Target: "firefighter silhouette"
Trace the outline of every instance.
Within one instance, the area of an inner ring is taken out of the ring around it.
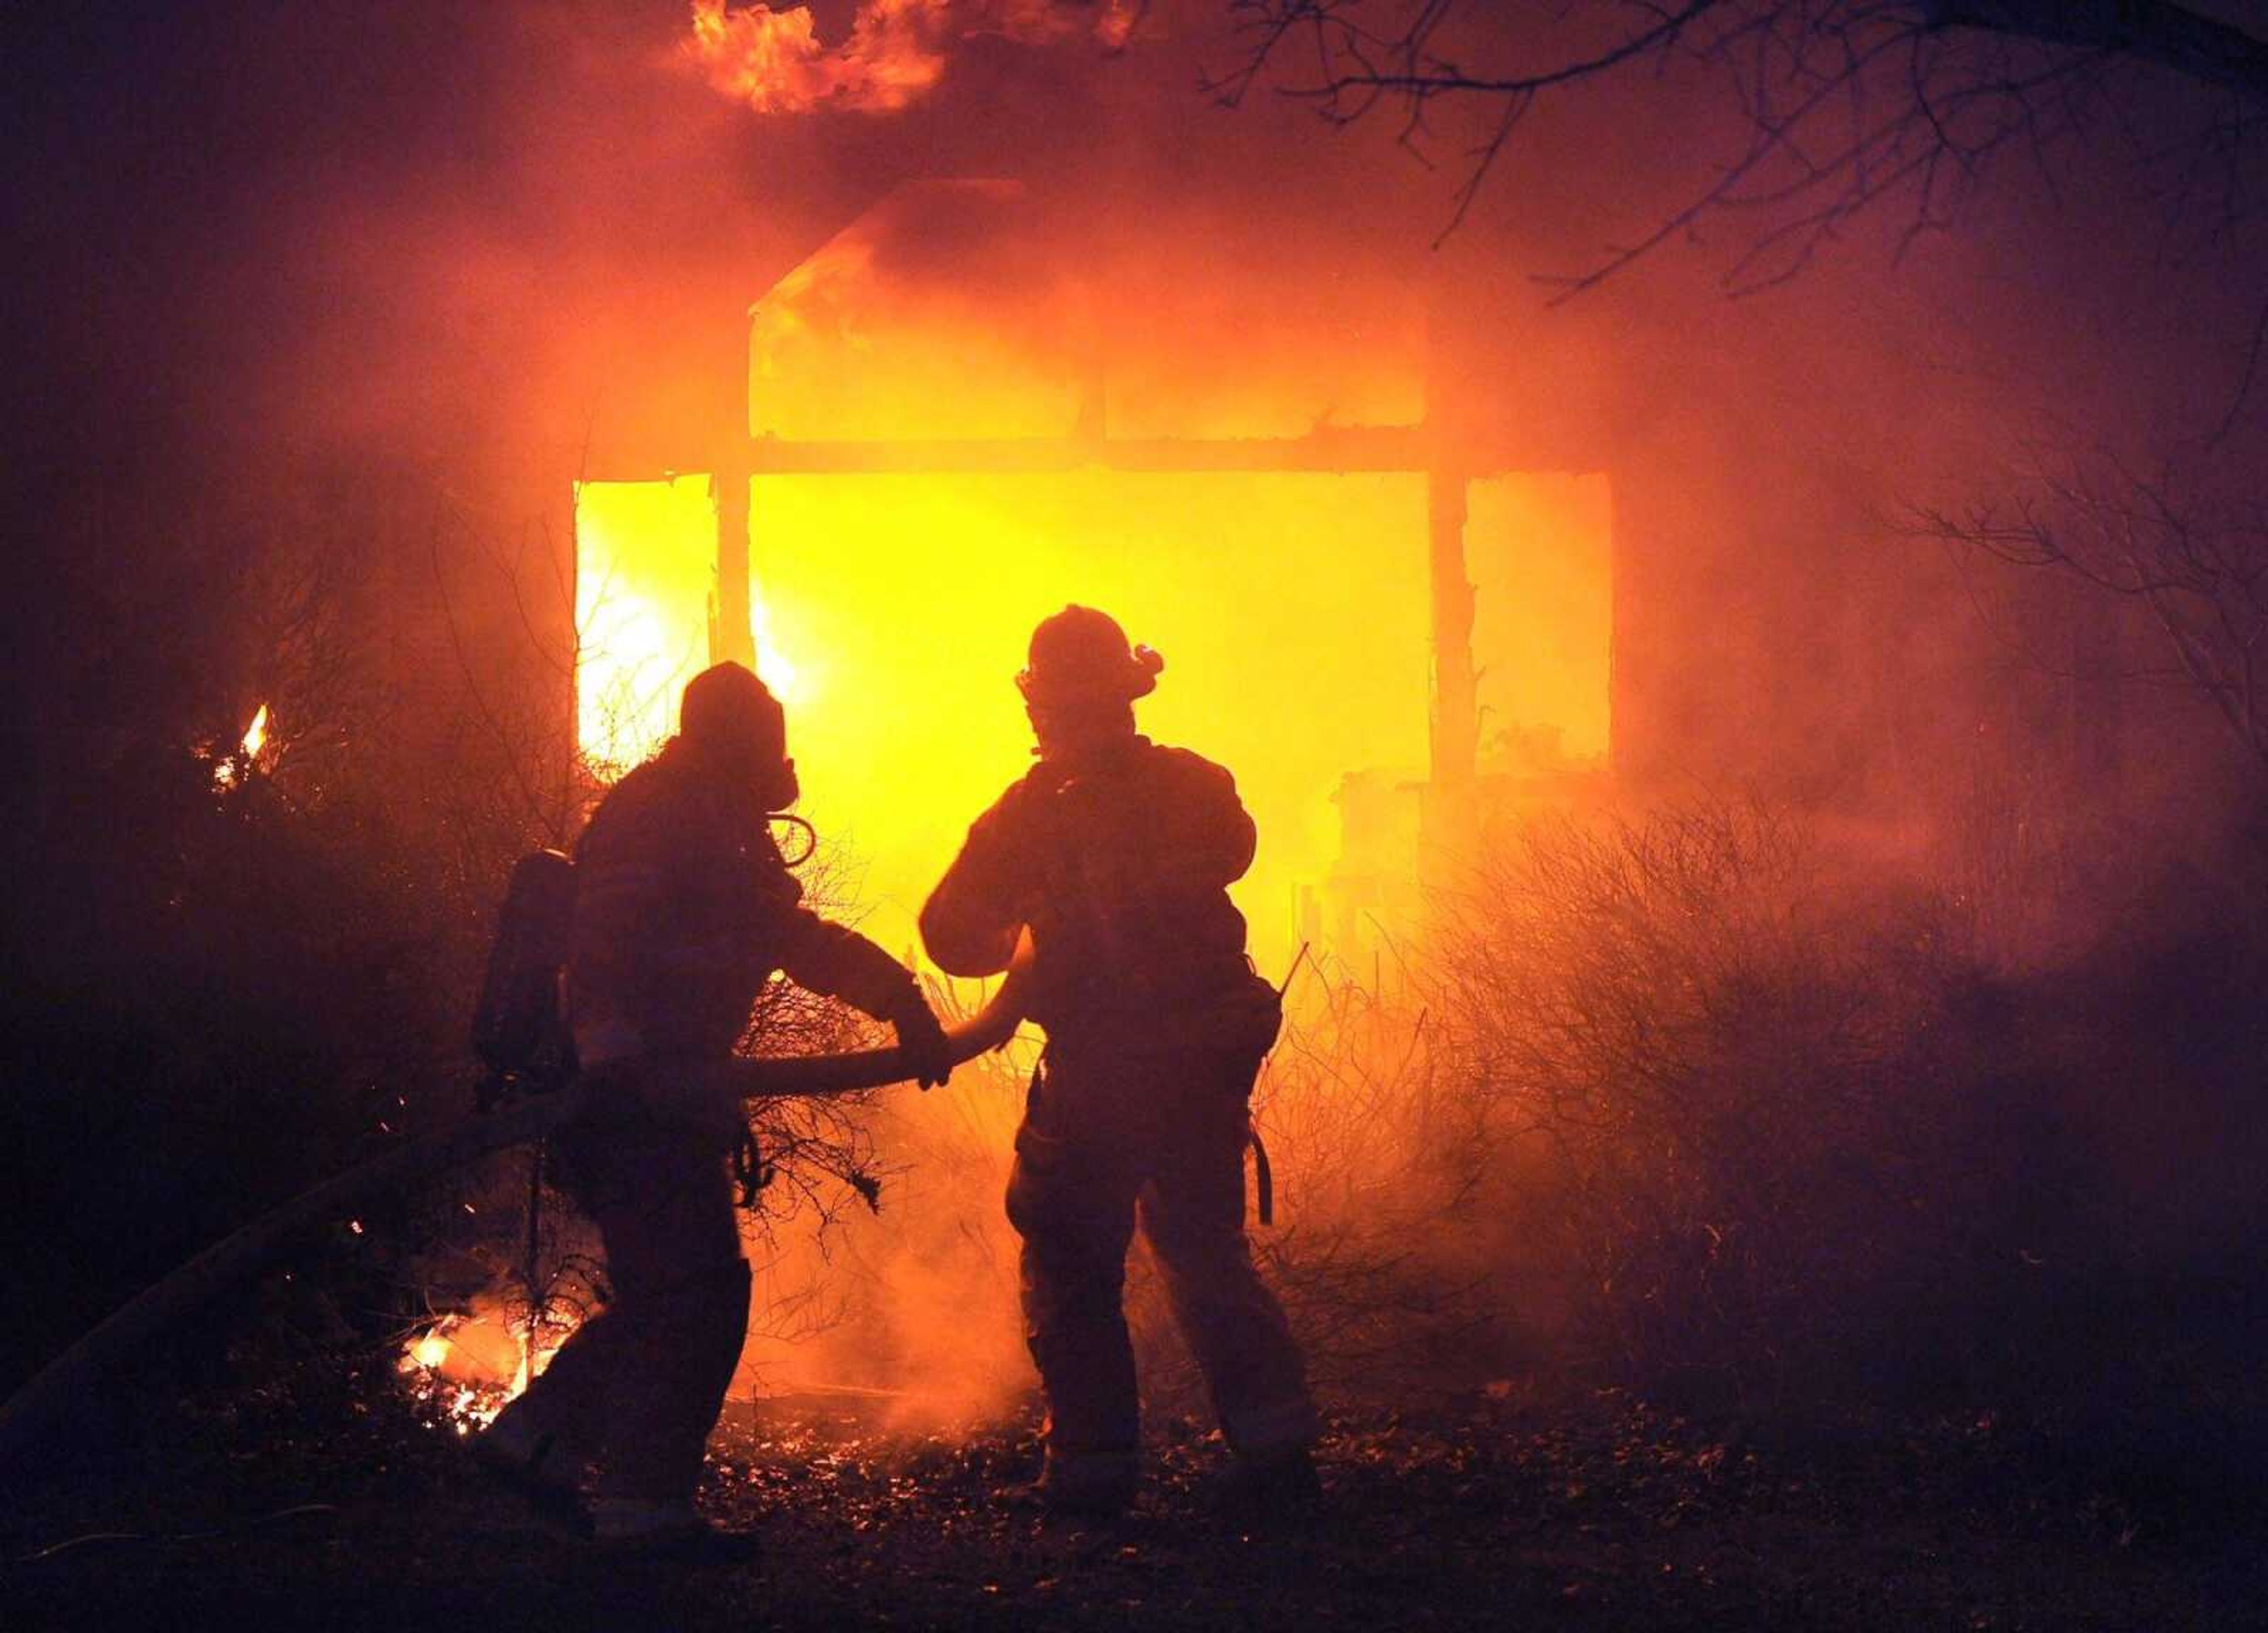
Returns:
[[[578,843],[566,979],[568,1016],[581,1070],[608,1078],[608,1111],[559,1136],[566,1186],[601,1232],[612,1297],[482,1439],[485,1459],[530,1486],[571,1495],[594,1459],[600,1464],[589,1517],[601,1541],[702,1534],[692,1501],[704,1449],[744,1343],[750,1292],[727,1163],[747,1133],[740,1106],[688,1093],[698,1069],[730,1056],[763,983],[776,972],[893,1023],[930,1085],[950,1072],[945,1035],[910,974],[874,943],[812,912],[771,837],[768,819],[799,796],[780,704],[748,669],[727,662],[698,674],[683,692],[679,734],[605,796]]]
[[[1189,752],[1155,744],[1136,732],[1132,702],[1153,690],[1164,662],[1101,612],[1073,605],[1037,626],[1019,684],[1035,736],[1038,764],[974,823],[958,857],[924,906],[920,924],[930,955],[947,973],[976,977],[1005,969],[1027,929],[1034,939],[1029,1012],[1048,1036],[1017,1142],[1007,1212],[1022,1239],[1021,1279],[1027,1334],[1050,1409],[1039,1498],[1051,1507],[1108,1513],[1130,1501],[1139,1474],[1138,1380],[1122,1301],[1125,1257],[1138,1218],[1160,1265],[1175,1315],[1199,1361],[1247,1489],[1278,1496],[1310,1491],[1315,1419],[1300,1357],[1279,1306],[1254,1268],[1243,1222],[1248,1094],[1281,1022],[1278,996],[1248,963],[1244,921],[1225,888],[1251,864],[1256,834],[1228,771]]]

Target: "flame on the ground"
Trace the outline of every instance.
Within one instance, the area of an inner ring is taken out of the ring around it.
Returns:
[[[258,765],[269,741],[270,711],[269,704],[261,702],[232,753],[221,754],[216,748],[205,751],[213,761],[213,778],[216,788],[225,790],[235,786],[249,769]]]
[[[433,1407],[439,1420],[463,1436],[486,1427],[542,1372],[577,1323],[552,1315],[534,1324],[501,1302],[481,1299],[465,1313],[446,1316],[404,1342],[396,1366],[412,1396]]]

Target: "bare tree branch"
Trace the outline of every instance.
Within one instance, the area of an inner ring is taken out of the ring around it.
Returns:
[[[2268,43],[2186,7],[2136,0],[1926,0],[1919,7],[1933,29],[1969,28],[2119,55],[2165,67],[2191,78],[2237,92],[2252,102],[2268,104]]]
[[[1463,104],[1482,114],[1443,235],[1460,226],[1527,117],[1544,100],[1626,82],[1637,71],[1719,84],[1742,115],[1740,146],[1666,220],[1559,284],[1562,298],[1591,287],[1715,214],[1749,214],[1765,222],[1725,278],[1736,291],[1764,287],[1793,276],[1856,217],[1898,197],[1912,210],[1901,248],[1946,223],[1962,192],[1981,180],[1996,154],[2015,142],[2052,186],[2058,153],[2107,129],[2125,135],[2144,163],[2176,166],[2164,188],[2185,193],[2210,241],[2250,218],[2257,107],[2268,107],[2268,43],[2185,8],[2121,0],[2065,5],[2040,0],[1694,0],[1677,7],[1594,0],[1538,22],[1454,0],[1395,8],[1383,0],[1233,0],[1228,9],[1244,55],[1206,88],[1232,107],[1265,84],[1344,127],[1397,104],[1403,143],[1422,152],[1436,106]],[[2171,144],[2154,141],[2129,106],[2140,75],[2154,69],[2182,76],[2201,88],[2197,120]],[[2198,191],[2208,166],[2217,166],[2202,210]]]
[[[2145,608],[2193,693],[2209,702],[2245,751],[2268,772],[2268,679],[2258,660],[2268,642],[2268,512],[2258,504],[2201,491],[2173,474],[2138,476],[2106,455],[2086,460],[2066,458],[2036,474],[2017,498],[1955,514],[1933,509],[1921,512],[1920,532],[2018,568],[2049,570]]]

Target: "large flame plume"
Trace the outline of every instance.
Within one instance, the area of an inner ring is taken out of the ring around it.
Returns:
[[[1123,44],[1135,21],[1135,11],[1122,0],[1089,6],[1050,4],[1047,0],[864,0],[843,41],[832,46],[821,41],[808,6],[729,6],[725,0],[695,0],[688,53],[716,89],[762,114],[799,114],[825,106],[870,114],[902,110],[933,90],[944,77],[951,53],[962,40],[987,33],[1032,45],[1086,35],[1112,48]]]

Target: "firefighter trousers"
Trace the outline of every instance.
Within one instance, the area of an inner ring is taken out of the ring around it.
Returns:
[[[1317,1431],[1303,1360],[1278,1301],[1257,1274],[1244,1227],[1248,1066],[1197,1054],[1071,1062],[1051,1048],[1020,1129],[1007,1200],[1009,1218],[1022,1239],[1021,1290],[1027,1341],[1047,1394],[1049,1478],[1131,1476],[1139,1443],[1137,1372],[1123,1306],[1125,1259],[1138,1220],[1153,1254],[1178,1324],[1197,1360],[1227,1438],[1240,1454],[1263,1460],[1306,1448]]]
[[[718,1418],[745,1340],[750,1294],[750,1268],[742,1257],[727,1159],[717,1131],[642,1115],[570,1131],[561,1143],[565,1188],[601,1232],[610,1296],[604,1308],[575,1332],[511,1410],[527,1427],[577,1455],[600,1460],[601,1495],[668,1502],[690,1498],[699,1481],[707,1437]]]

